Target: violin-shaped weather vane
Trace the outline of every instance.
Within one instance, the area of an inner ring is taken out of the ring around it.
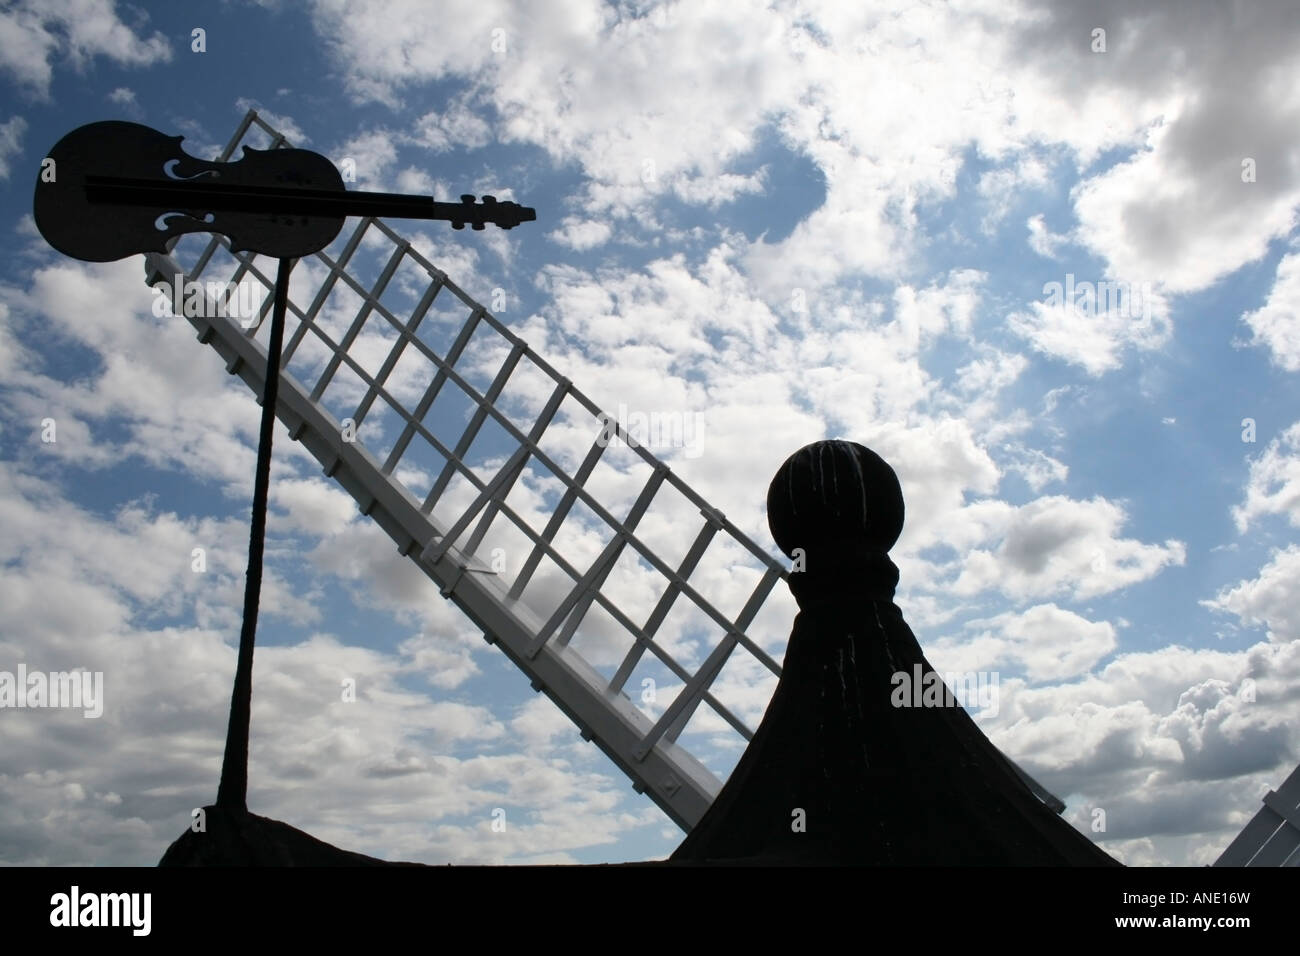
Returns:
[[[323,250],[337,237],[347,216],[448,220],[455,229],[483,230],[488,222],[506,229],[537,218],[534,209],[487,196],[462,195],[459,203],[437,202],[430,197],[346,190],[338,170],[325,155],[293,148],[254,149],[245,145],[243,158],[233,162],[201,161],[181,149],[182,136],[168,136],[141,124],[107,120],[82,126],[63,137],[46,156],[36,185],[33,210],[37,228],[52,247],[66,255],[87,261],[108,262],[143,253],[166,253],[173,242],[186,233],[209,232],[226,236],[233,252],[250,252],[278,258],[257,460],[243,620],[217,807],[246,813],[247,772],[252,666],[261,578],[271,450],[289,275],[296,259]]]
[[[468,223],[477,231],[492,223],[507,229],[536,218],[534,209],[485,195],[479,204],[472,195],[462,195],[460,203],[438,202],[429,197],[383,193],[348,192],[336,167],[327,157],[309,150],[285,148],[260,150],[245,146],[243,160],[232,162],[199,161],[181,150],[182,136],[169,137],[141,124],[108,120],[83,126],[63,137],[48,154],[35,194],[34,217],[41,233],[54,248],[72,257],[90,261],[113,261],[134,254],[167,251],[168,243],[186,232],[215,232],[230,238],[232,251],[249,251],[283,259],[301,257],[322,250],[340,233],[346,215],[447,220],[458,230]]]

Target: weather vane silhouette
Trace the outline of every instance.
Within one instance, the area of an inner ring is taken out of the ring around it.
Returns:
[[[284,147],[261,150],[245,146],[243,159],[231,162],[203,161],[182,151],[182,136],[168,136],[141,124],[106,120],[82,126],[65,135],[48,153],[37,181],[33,207],[36,226],[52,247],[66,255],[91,262],[108,262],[143,253],[165,253],[184,233],[209,232],[227,236],[233,252],[250,252],[278,258],[256,468],[243,618],[226,743],[216,805],[224,810],[246,812],[247,774],[253,656],[262,572],[270,462],[290,271],[298,258],[323,250],[337,237],[347,216],[449,220],[454,228],[482,230],[489,223],[508,229],[537,217],[534,209],[487,196],[462,195],[460,203],[437,202],[430,197],[346,190],[340,173],[327,157],[308,150]]]

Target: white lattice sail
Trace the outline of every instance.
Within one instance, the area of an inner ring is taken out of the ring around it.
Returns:
[[[752,733],[774,688],[795,607],[784,585],[785,566],[716,510],[612,418],[403,238],[379,220],[363,219],[326,250],[297,264],[295,285],[307,277],[314,287],[308,297],[290,295],[276,415],[409,559],[593,741],[680,826],[688,830],[702,817]],[[172,295],[174,285],[258,283],[264,290],[255,320],[227,314],[214,298],[188,318],[208,345],[260,396],[266,369],[265,338],[275,272],[267,259],[230,253],[226,238],[187,235],[166,255],[147,256],[147,281]],[[227,161],[239,146],[289,145],[251,110],[219,159]],[[642,698],[645,686],[657,688],[652,702]]]
[[[1245,866],[1256,867],[1300,867],[1300,766],[1297,766],[1276,792],[1271,790],[1263,797],[1263,806],[1224,851],[1214,865],[1221,867]]]

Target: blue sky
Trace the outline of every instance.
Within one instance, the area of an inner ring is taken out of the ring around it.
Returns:
[[[653,450],[743,530],[775,554],[762,512],[767,483],[782,459],[807,442],[838,436],[871,446],[897,469],[907,504],[898,603],[938,670],[997,672],[1001,707],[981,724],[996,743],[1068,803],[1066,818],[1132,865],[1210,863],[1297,762],[1296,703],[1300,695],[1300,386],[1296,27],[1287,5],[1148,4],[966,3],[938,7],[820,3],[555,4],[401,2],[17,3],[0,10],[0,226],[11,236],[0,287],[0,668],[103,670],[106,714],[5,709],[0,861],[150,865],[215,793],[239,620],[258,406],[182,318],[154,316],[139,257],[99,266],[60,257],[34,230],[30,199],[42,156],[80,123],[120,118],[181,135],[193,155],[212,158],[250,108],[296,144],[356,164],[356,188],[435,195],[492,194],[536,207],[538,220],[511,231],[454,232],[441,222],[391,224],[467,293],[495,314],[603,408],[700,417],[702,446]],[[250,807],[356,851],[427,862],[621,861],[669,854],[682,834],[458,613],[280,427],[256,676]],[[1133,293],[1110,308],[1051,301],[1051,284],[1109,283]],[[772,686],[737,674],[725,692],[755,721]],[[723,775],[737,750],[701,727],[690,743]],[[777,594],[769,646],[779,655],[793,602]],[[743,577],[719,568],[711,580],[717,602],[735,599]],[[356,675],[362,702],[340,711],[338,674]],[[391,307],[408,311],[420,289],[413,278],[394,287]],[[322,273],[302,263],[292,293],[305,301]],[[373,279],[387,251],[366,246],[356,270]],[[381,448],[395,433],[379,419],[362,438]],[[541,515],[556,496],[538,480],[531,506]],[[192,548],[205,548],[207,571],[191,571]],[[489,827],[498,806],[511,821],[503,834]]]

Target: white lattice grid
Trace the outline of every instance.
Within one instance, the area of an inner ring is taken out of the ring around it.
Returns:
[[[724,781],[770,700],[796,608],[783,582],[785,567],[708,504],[645,447],[629,447],[625,431],[615,423],[613,442],[599,408],[396,232],[379,220],[350,220],[332,246],[295,265],[281,372],[296,379],[337,422],[354,421],[358,440],[449,535],[446,540],[480,559],[472,573],[493,573],[547,625],[537,639],[568,643],[655,723],[645,747],[663,737],[676,741]],[[247,333],[266,348],[276,262],[265,257],[231,254],[225,238],[196,234],[184,237],[171,252],[191,280],[221,283],[257,282],[263,295],[260,314]],[[251,111],[220,158],[227,161],[244,144],[263,149],[289,143]],[[310,300],[295,301],[294,290],[311,289]]]

